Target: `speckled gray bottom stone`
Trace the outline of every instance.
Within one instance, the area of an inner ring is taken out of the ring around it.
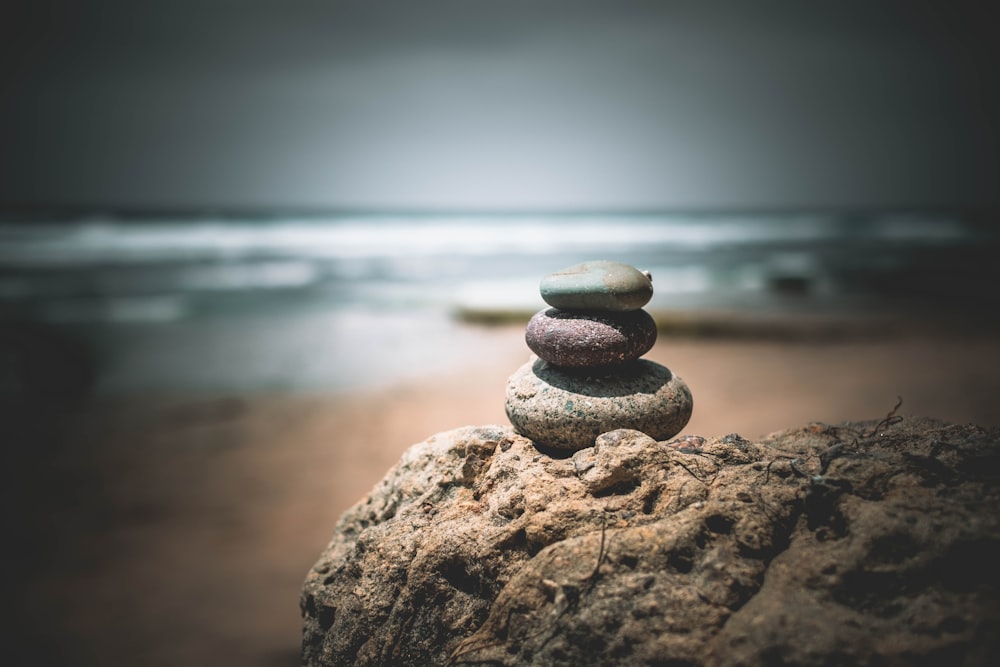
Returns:
[[[638,430],[657,440],[666,440],[680,432],[690,419],[693,403],[690,391],[684,381],[662,365],[643,359],[637,360],[606,370],[560,368],[534,357],[508,378],[505,406],[507,415],[517,432],[544,446],[552,448],[573,451],[592,446],[596,437],[603,433],[621,428]]]

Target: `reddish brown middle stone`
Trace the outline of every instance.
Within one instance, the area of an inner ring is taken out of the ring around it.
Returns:
[[[636,359],[651,349],[656,340],[657,332],[655,323],[650,315],[644,310],[613,313],[604,311],[594,312],[566,311],[554,308],[549,308],[536,313],[528,323],[525,336],[528,347],[542,359],[557,366],[572,367],[591,367],[622,363]]]

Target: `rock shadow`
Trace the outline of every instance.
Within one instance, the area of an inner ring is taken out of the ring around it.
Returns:
[[[601,367],[572,368],[555,366],[539,358],[532,364],[532,373],[543,382],[562,390],[584,396],[599,398],[621,397],[639,394],[655,394],[675,377],[668,368],[658,363],[643,359]]]

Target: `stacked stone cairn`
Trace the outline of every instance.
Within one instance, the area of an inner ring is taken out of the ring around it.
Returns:
[[[541,298],[552,307],[536,313],[527,324],[525,340],[535,355],[509,378],[506,391],[505,411],[516,431],[544,447],[569,452],[593,446],[598,435],[618,429],[634,429],[658,440],[668,439],[680,432],[690,419],[693,403],[687,384],[663,365],[639,358],[651,349],[657,338],[656,323],[642,307],[652,298],[652,276],[628,265],[609,261],[589,261],[545,276],[540,283]]]

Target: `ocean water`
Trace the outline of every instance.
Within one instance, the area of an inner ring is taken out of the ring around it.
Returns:
[[[536,310],[544,306],[537,292],[538,280],[547,273],[587,259],[616,259],[652,272],[654,289],[650,310],[758,313],[862,313],[897,308],[949,311],[996,307],[998,237],[989,222],[961,215],[893,213],[866,214],[772,213],[764,214],[516,215],[358,215],[239,217],[90,217],[47,221],[7,219],[0,226],[0,310],[5,322],[29,322],[81,339],[93,357],[95,389],[102,392],[205,390],[348,389],[378,385],[458,361],[476,345],[454,314]]]

